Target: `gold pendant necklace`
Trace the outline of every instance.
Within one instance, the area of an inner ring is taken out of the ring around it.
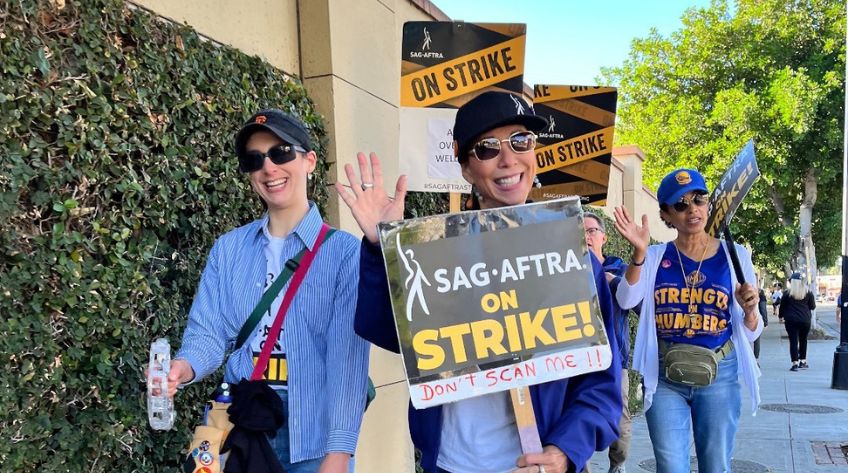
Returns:
[[[690,289],[689,280],[685,272],[680,251],[676,243],[674,245],[676,250],[685,286],[688,293],[688,297],[690,308],[692,304],[692,292],[696,285],[694,280]],[[706,244],[703,251],[696,271],[693,277],[697,278],[700,272],[704,259],[709,244]],[[689,310],[690,328],[694,331],[695,320],[698,314],[691,310]]]

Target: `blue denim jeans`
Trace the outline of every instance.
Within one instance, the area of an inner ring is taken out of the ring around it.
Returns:
[[[741,393],[738,377],[736,352],[734,348],[719,364],[716,377],[713,383],[704,387],[690,387],[674,383],[665,379],[660,359],[660,375],[651,408],[645,413],[657,465],[657,473],[690,473],[689,441],[691,431],[693,433],[699,473],[729,473],[732,453],[741,410]]]
[[[269,437],[269,441],[281,462],[282,467],[286,473],[317,473],[323,460],[323,457],[299,462],[292,464],[291,462],[288,423],[288,390],[276,390],[282,401],[285,421],[273,439]],[[349,473],[354,473],[354,461],[352,457],[349,464]]]

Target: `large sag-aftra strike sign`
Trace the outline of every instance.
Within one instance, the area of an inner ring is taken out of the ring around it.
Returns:
[[[422,218],[380,224],[380,236],[388,276],[396,325],[413,405],[421,408],[518,387],[532,385],[608,368],[613,359],[600,312],[590,259],[585,241],[579,198],[572,198],[519,206]]]
[[[497,90],[522,94],[526,27],[522,24],[479,24],[456,22],[408,22],[404,24],[401,56],[400,102],[399,171],[408,176],[408,189],[414,191],[441,192],[470,192],[471,185],[462,178],[459,164],[454,155],[452,130],[457,108],[484,91]]]
[[[612,155],[617,99],[617,89],[609,87],[561,85],[534,85],[534,111],[549,120],[548,129],[540,131],[535,151],[538,177],[542,186],[531,191],[530,198],[536,201],[554,199],[572,195],[580,196],[583,204],[605,205],[606,201]]]

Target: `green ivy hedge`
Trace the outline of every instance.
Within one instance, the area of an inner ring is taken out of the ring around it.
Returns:
[[[165,335],[177,346],[207,252],[217,235],[259,216],[263,208],[238,170],[232,150],[233,135],[243,121],[259,107],[276,106],[300,115],[319,144],[325,129],[302,85],[257,58],[203,40],[188,27],[166,23],[119,0],[70,0],[61,10],[55,1],[14,0],[0,2],[0,223],[0,390],[0,469],[5,472],[82,472],[175,471],[214,379],[179,394],[177,427],[168,433],[154,433],[148,428],[142,374],[151,340]],[[326,165],[317,170],[312,197],[322,205],[327,198]]]

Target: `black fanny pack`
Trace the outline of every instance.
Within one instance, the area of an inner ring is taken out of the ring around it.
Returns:
[[[711,349],[686,343],[669,343],[659,339],[659,348],[663,358],[664,372],[666,378],[671,381],[682,385],[699,387],[708,386],[716,379],[718,364],[733,348],[732,340],[728,339],[720,348]]]

